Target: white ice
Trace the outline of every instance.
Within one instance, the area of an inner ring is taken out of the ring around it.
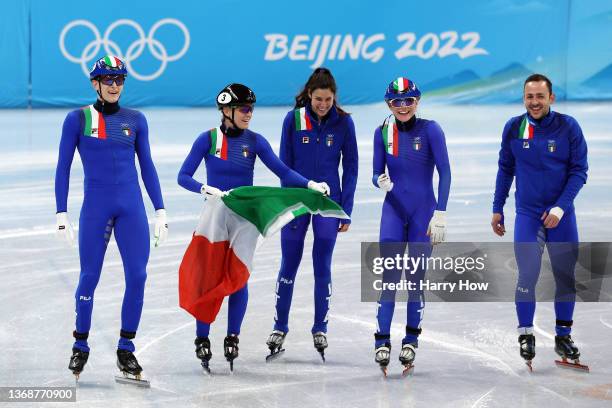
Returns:
[[[537,354],[534,373],[529,375],[518,353],[514,305],[510,303],[427,303],[414,377],[401,378],[397,358],[405,322],[405,306],[397,305],[392,332],[393,351],[389,379],[383,380],[374,360],[375,303],[360,303],[360,241],[377,241],[382,193],[371,185],[372,133],[387,114],[384,104],[347,107],[356,122],[360,157],[360,171],[351,230],[339,236],[334,255],[333,272],[334,291],[330,316],[327,363],[323,365],[313,347],[310,332],[313,317],[311,248],[313,239],[310,232],[295,289],[285,356],[269,365],[264,362],[266,338],[273,325],[275,280],[280,261],[278,235],[264,244],[256,255],[255,268],[249,283],[250,299],[240,338],[240,354],[232,376],[222,355],[222,342],[227,327],[225,306],[211,332],[213,377],[204,376],[194,353],[195,324],[192,318],[178,306],[177,269],[196,223],[202,198],[177,186],[176,173],[198,133],[218,124],[218,112],[213,109],[145,109],[149,123],[153,155],[161,182],[170,225],[170,238],[164,247],[151,250],[143,316],[136,341],[137,355],[153,388],[146,390],[114,383],[115,353],[124,285],[122,267],[116,244],[111,241],[96,294],[90,341],[92,352],[76,393],[79,407],[139,406],[323,406],[358,407],[440,406],[465,407],[527,406],[610,406],[612,399],[612,305],[608,303],[577,303],[573,335],[592,373],[586,374],[555,368],[553,361],[554,312],[551,303],[538,303],[536,319]],[[69,249],[55,239],[54,173],[61,127],[67,110],[1,110],[2,158],[0,162],[0,298],[0,386],[58,386],[75,384],[68,367],[74,321],[74,291],[78,280],[79,262],[76,249]],[[521,105],[475,106],[428,105],[424,99],[419,115],[439,122],[445,131],[452,168],[452,186],[448,208],[448,239],[452,241],[495,241],[489,223],[501,130],[507,118],[521,113]],[[589,179],[576,202],[581,241],[610,241],[612,220],[612,145],[611,130],[612,104],[556,104],[556,109],[578,118],[589,145]],[[265,135],[277,151],[283,114],[290,108],[257,108],[250,128]],[[76,225],[83,195],[82,170],[78,154],[73,164],[69,202],[70,219]],[[255,185],[277,185],[277,179],[258,162]],[[506,210],[509,233],[503,240],[512,240],[513,195]],[[154,209],[145,195],[150,220]],[[196,175],[204,181],[203,168]]]

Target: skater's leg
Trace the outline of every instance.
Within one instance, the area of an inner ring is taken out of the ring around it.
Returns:
[[[227,335],[239,335],[240,333],[242,321],[245,315],[248,302],[248,284],[244,284],[246,285],[236,292],[230,295],[228,301],[228,320]]]
[[[75,343],[72,347],[89,353],[87,338],[91,325],[94,297],[94,293],[100,278],[104,256],[112,232],[114,221],[110,211],[103,205],[104,195],[88,188],[85,192],[85,199],[81,210],[79,222],[79,252],[81,269],[79,277],[79,282],[75,293],[76,309],[76,318]]]
[[[206,323],[205,323],[196,319],[196,336],[199,337],[206,338],[204,337],[209,337],[210,329],[210,324]]]
[[[276,292],[275,319],[274,330],[278,330],[286,333],[288,332],[288,320],[296,274],[302,258],[304,243],[304,239],[310,223],[311,215],[302,215],[281,229],[281,248],[282,254],[281,267],[279,271],[276,286]]]
[[[575,267],[578,256],[578,235],[575,214],[576,213],[572,212],[564,215],[557,227],[548,230],[548,240],[547,247],[556,284],[555,303],[556,325],[555,329],[558,336],[565,336],[570,334],[571,330],[576,293],[575,282]]]
[[[126,285],[123,301],[121,317],[121,333],[118,348],[134,352],[135,348],[132,340],[135,336],[142,313],[145,283],[147,275],[146,270],[150,248],[148,224],[140,189],[133,188],[124,190],[121,199],[122,213],[116,218],[115,236],[124,267],[124,273]]]
[[[407,304],[407,313],[406,334],[401,344],[411,344],[415,346],[418,344],[418,337],[421,332],[421,324],[423,319],[425,304],[424,293],[420,288],[420,284],[424,279],[426,271],[426,260],[430,257],[432,250],[430,239],[426,234],[429,222],[433,213],[434,207],[425,208],[423,206],[415,211],[408,224],[407,231],[409,246],[408,251],[410,259],[416,260],[421,260],[418,267],[414,270],[410,269],[406,270],[406,280],[414,283],[415,290],[409,292],[409,296]]]
[[[384,201],[382,213],[380,231],[381,257],[386,258],[395,258],[396,254],[402,256],[406,248],[405,219],[387,200]],[[377,330],[375,336],[375,347],[377,348],[389,342],[390,328],[394,311],[395,303],[395,290],[382,290],[379,296],[379,300],[377,306]],[[401,278],[402,270],[397,268],[387,269],[383,272],[383,286],[387,283],[397,283]]]
[[[540,220],[521,214],[517,214],[515,223],[514,242],[514,247],[515,257],[518,268],[518,275],[517,288],[515,294],[515,299],[516,309],[519,325],[519,329],[533,327],[533,322],[535,311],[535,290],[540,271],[542,255],[546,239],[546,232]]]
[[[311,332],[314,334],[320,332],[327,333],[327,328],[330,301],[332,293],[331,268],[332,256],[338,231],[339,220],[335,218],[328,218],[317,215],[312,216],[314,240],[312,254],[313,259],[314,279],[314,303],[315,307],[314,322]]]

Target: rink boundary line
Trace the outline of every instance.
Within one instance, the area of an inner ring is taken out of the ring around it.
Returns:
[[[432,337],[446,335],[442,332],[432,332],[432,335],[422,335],[422,339],[430,343],[452,350],[462,352],[462,354],[474,357],[475,356],[480,356],[492,361],[499,363],[501,371],[512,374],[517,377],[521,377],[510,365],[497,357],[480,350],[474,350],[444,341],[435,339]],[[353,318],[346,316],[335,314],[333,314],[329,317],[337,318],[352,323],[357,323],[366,326],[371,329],[376,329],[376,325],[358,318]],[[392,324],[392,330],[396,335],[400,335],[404,331],[397,328],[398,324]],[[507,369],[503,369],[504,366]]]
[[[463,351],[463,354],[469,357],[480,356],[484,357],[490,361],[499,362],[501,366],[505,366],[508,370],[500,370],[503,372],[508,372],[514,376],[527,381],[529,378],[521,375],[517,372],[507,363],[495,356],[480,350],[473,350],[440,340],[436,340],[432,338],[436,335],[439,336],[446,334],[442,332],[432,332],[432,335],[424,335],[422,336],[424,340],[450,350],[456,350]],[[333,314],[329,317],[337,318],[348,322],[361,324],[373,329],[376,329],[376,325],[357,318],[349,318],[351,317],[335,314]],[[560,398],[566,402],[571,402],[568,398],[542,385],[536,385],[541,389]],[[399,324],[392,324],[392,332],[396,335],[400,335],[404,331],[397,327]]]
[[[471,408],[475,408],[479,406],[480,406],[481,401],[494,391],[497,387],[498,386],[493,386],[492,388],[475,401],[474,404],[471,405]],[[488,401],[484,401],[485,407],[487,406]]]
[[[600,315],[599,318],[600,322],[605,326],[611,329],[612,329],[612,324],[610,324],[604,321],[602,315]]]
[[[138,349],[134,354],[138,357],[139,356],[143,353],[150,347],[156,343],[171,335],[192,325],[194,325],[192,321],[189,322],[184,324],[167,332],[153,339],[143,346]]]
[[[554,341],[555,336],[546,331],[540,327],[539,328],[536,316],[534,316],[533,325],[534,331],[539,334],[550,340]]]

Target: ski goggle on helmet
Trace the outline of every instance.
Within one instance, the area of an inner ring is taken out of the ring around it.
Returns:
[[[389,84],[386,90],[384,98],[386,102],[393,107],[403,107],[412,106],[422,94],[415,83],[407,78],[403,77],[399,77]]]
[[[95,62],[89,74],[90,80],[105,76],[114,76],[112,77],[121,76],[126,77],[128,73],[124,63],[118,57],[110,55],[106,55]]]

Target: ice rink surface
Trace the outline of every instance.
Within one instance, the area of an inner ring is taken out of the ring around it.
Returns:
[[[359,142],[360,170],[351,229],[337,240],[333,266],[333,293],[328,336],[327,363],[323,364],[313,347],[310,331],[313,317],[312,236],[309,232],[304,257],[297,279],[284,358],[266,365],[266,339],[273,325],[275,279],[280,265],[279,235],[268,240],[258,251],[249,285],[250,299],[240,338],[240,353],[232,376],[223,357],[222,343],[226,328],[225,305],[212,329],[212,378],[204,375],[194,354],[195,323],[178,305],[177,270],[198,218],[203,198],[179,187],[176,180],[178,170],[198,133],[218,125],[219,115],[215,109],[144,109],[149,122],[151,145],[169,217],[170,237],[163,247],[151,250],[143,316],[136,340],[137,355],[152,386],[149,390],[114,383],[115,355],[124,285],[122,265],[115,242],[111,239],[96,296],[90,340],[91,354],[77,391],[78,407],[140,406],[259,407],[304,406],[373,407],[446,406],[450,407],[561,406],[584,407],[612,405],[612,303],[577,303],[573,336],[592,372],[588,374],[560,369],[554,366],[554,312],[551,303],[538,303],[536,315],[537,357],[530,375],[518,354],[514,303],[427,303],[414,377],[402,378],[398,355],[405,324],[405,306],[397,305],[392,332],[393,351],[389,378],[383,379],[374,359],[375,303],[360,303],[360,241],[377,241],[383,193],[371,185],[372,133],[389,112],[383,104],[345,107],[353,114]],[[77,249],[69,249],[55,238],[54,173],[61,127],[68,110],[0,110],[3,152],[0,164],[0,278],[0,386],[73,386],[73,376],[67,369],[74,326],[74,294],[80,270]],[[506,120],[523,112],[522,105],[468,106],[432,105],[423,100],[419,116],[439,121],[446,134],[452,172],[447,238],[451,241],[495,241],[489,224],[501,131]],[[589,180],[575,201],[581,241],[610,241],[612,220],[612,104],[559,104],[554,109],[574,116],[582,126],[589,148]],[[285,108],[257,108],[250,128],[264,135],[277,151]],[[76,227],[83,195],[80,158],[74,157],[68,212]],[[255,185],[278,185],[276,178],[257,161]],[[513,195],[506,208],[508,232],[504,240],[511,241],[514,209]],[[144,196],[150,220],[154,209]],[[195,177],[205,181],[203,167]]]

